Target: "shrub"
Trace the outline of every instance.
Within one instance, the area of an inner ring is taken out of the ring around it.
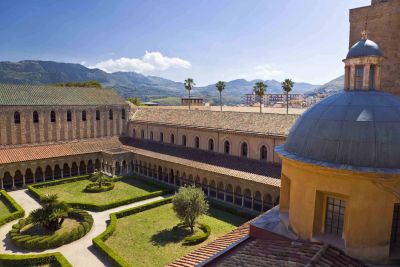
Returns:
[[[199,188],[192,186],[185,187],[180,188],[178,192],[173,199],[172,204],[173,202],[173,209],[177,216],[186,226],[190,227],[190,228],[193,233],[195,224],[199,216],[207,213],[209,206],[206,200],[206,197],[204,193],[201,188]]]
[[[68,212],[68,218],[72,218],[80,221],[77,227],[73,229],[69,232],[58,233],[50,236],[32,235],[24,234],[20,232],[24,227],[32,222],[32,218],[28,217],[25,219],[21,219],[17,224],[13,225],[12,229],[9,233],[12,241],[16,246],[21,248],[34,250],[35,249],[46,249],[55,248],[60,246],[71,242],[81,238],[89,232],[93,224],[93,219],[91,215],[85,211],[76,209]]]
[[[192,245],[200,243],[204,241],[209,237],[211,233],[211,229],[209,225],[199,223],[199,229],[203,231],[202,232],[185,238],[184,240],[184,244],[187,245]]]
[[[34,255],[16,255],[0,254],[0,266],[11,266],[9,267],[16,266],[39,266],[48,264],[52,266],[67,267],[73,267],[65,258],[61,253],[57,252],[55,253],[50,253]]]
[[[108,182],[104,182],[100,188],[98,184],[99,183],[91,183],[86,186],[84,190],[85,192],[90,193],[98,193],[112,190],[114,187],[115,186],[114,183]]]
[[[2,190],[0,190],[0,201],[4,201],[3,202],[12,212],[12,213],[5,216],[0,216],[0,226],[5,224],[14,220],[25,216],[25,212],[23,208],[10,196],[8,195],[6,191]]]

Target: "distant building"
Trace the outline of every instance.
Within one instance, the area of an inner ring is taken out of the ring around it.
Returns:
[[[195,97],[192,97],[188,98],[182,98],[181,101],[181,105],[183,106],[187,106],[189,105],[189,101],[191,106],[203,106],[204,104],[204,99],[202,98]]]
[[[262,97],[262,103],[264,106],[273,105],[280,103],[286,103],[286,94],[267,94]],[[246,94],[245,97],[245,102],[247,106],[251,106],[259,104],[261,98],[253,93],[251,94]],[[296,100],[303,100],[303,95],[301,94],[289,94],[289,102],[292,102]]]
[[[159,106],[159,103],[153,102],[143,102],[143,105],[148,106]]]

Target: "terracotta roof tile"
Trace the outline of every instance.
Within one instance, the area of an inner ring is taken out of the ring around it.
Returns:
[[[82,140],[63,143],[46,144],[26,146],[5,147],[0,149],[0,164],[4,164],[27,161],[39,160],[43,159],[60,157],[99,152],[103,150],[109,149],[122,146],[119,140],[117,137],[112,137],[108,138],[105,138]]]
[[[105,105],[126,104],[125,100],[117,94],[114,90],[106,88],[71,87],[66,88],[61,86],[44,85],[0,84],[0,105],[13,106],[61,106],[65,105],[76,106]]]
[[[225,112],[197,110],[163,109],[149,108],[139,108],[133,111],[131,120],[135,122],[140,122],[167,125],[171,125],[192,128],[199,128],[221,130],[227,132],[231,131],[257,134],[264,135],[287,136],[291,127],[299,116],[297,115],[293,115],[266,113],[237,112],[223,111]]]

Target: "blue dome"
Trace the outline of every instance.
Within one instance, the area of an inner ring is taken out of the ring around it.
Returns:
[[[393,169],[400,170],[400,97],[385,92],[369,91],[345,91],[326,98],[309,109],[298,119],[291,130],[284,146],[278,153],[285,155],[310,160],[318,164],[322,163],[328,166],[334,165],[338,168],[352,168]]]
[[[378,45],[374,42],[370,40],[366,39],[367,40],[361,40],[352,46],[349,51],[346,58],[350,58],[368,56],[383,56],[383,52],[380,49]]]

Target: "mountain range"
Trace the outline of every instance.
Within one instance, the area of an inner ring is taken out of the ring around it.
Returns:
[[[98,69],[90,69],[80,64],[49,61],[31,60],[23,60],[25,61],[14,62],[4,61],[0,63],[0,83],[4,83],[19,84],[23,83],[36,84],[50,84],[91,80],[96,80],[104,86],[114,88],[123,98],[134,97],[138,97],[143,101],[153,101],[158,99],[182,97],[187,95],[182,82],[178,82],[154,76],[147,76],[133,72],[120,72],[108,73]],[[226,87],[224,91],[224,102],[227,104],[238,104],[243,102],[244,94],[251,93],[254,85],[258,80],[249,81],[242,79],[238,79],[226,82]],[[214,84],[201,87],[195,87],[192,92],[193,96],[203,97],[206,101],[213,102],[217,102],[219,95]],[[298,93],[315,92],[323,86],[306,83],[295,82],[293,93]],[[267,93],[278,93],[282,92],[280,81],[272,80],[263,81],[268,85]]]

